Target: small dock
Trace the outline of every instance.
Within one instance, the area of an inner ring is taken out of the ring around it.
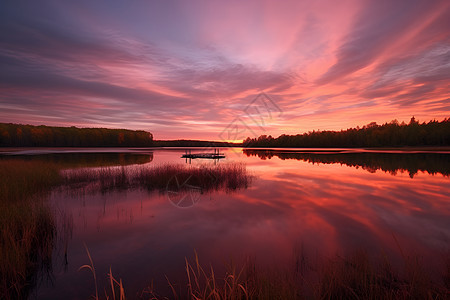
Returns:
[[[221,159],[225,158],[225,156],[222,152],[221,154],[218,149],[214,149],[214,152],[212,153],[208,153],[204,152],[200,153],[191,153],[191,150],[186,150],[185,154],[181,156],[183,157],[181,158],[198,159],[196,158],[203,159]]]

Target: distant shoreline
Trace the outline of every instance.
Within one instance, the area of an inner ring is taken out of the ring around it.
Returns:
[[[291,153],[341,154],[350,153],[363,153],[367,152],[384,153],[400,153],[405,152],[412,153],[429,152],[450,153],[450,146],[440,146],[404,147],[382,147],[340,148],[336,147],[324,148],[291,148],[249,147],[245,147],[241,145],[237,146],[222,146],[207,148],[203,146],[175,147],[174,146],[168,147],[0,147],[0,154],[14,154],[17,152],[22,152],[23,154],[56,153],[113,153],[139,153],[157,150],[177,150],[194,149],[199,151],[197,152],[209,152],[216,148],[240,148],[253,151],[264,151],[276,153],[284,152]]]
[[[16,148],[24,147],[37,148],[69,148],[73,147],[88,148],[168,148],[197,148],[210,149],[228,147],[236,147],[262,149],[361,149],[381,151],[450,151],[450,117],[440,121],[435,120],[419,123],[413,116],[408,124],[403,122],[399,124],[396,120],[380,125],[373,122],[365,126],[338,131],[315,131],[294,135],[283,134],[275,138],[270,135],[263,135],[252,138],[248,137],[240,143],[224,141],[213,141],[182,139],[170,140],[154,140],[151,132],[139,130],[96,128],[56,127],[42,125],[38,126],[7,123],[0,123],[0,149],[5,147]],[[241,140],[242,136],[237,137],[233,140]]]

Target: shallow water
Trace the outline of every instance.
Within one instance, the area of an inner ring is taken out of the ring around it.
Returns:
[[[245,164],[248,175],[252,178],[249,185],[238,189],[189,194],[190,205],[177,205],[166,186],[152,192],[139,188],[109,191],[56,189],[49,198],[57,221],[59,234],[55,247],[52,272],[42,277],[32,296],[39,299],[73,299],[86,298],[95,293],[93,277],[87,270],[79,270],[80,266],[89,263],[84,244],[88,248],[94,262],[101,293],[106,282],[110,266],[115,277],[122,278],[128,296],[134,298],[153,282],[162,294],[168,291],[165,276],[175,282],[184,280],[185,258],[193,258],[195,249],[202,264],[212,264],[218,273],[230,259],[238,262],[252,256],[258,266],[270,268],[289,266],[300,252],[311,261],[336,254],[344,255],[358,249],[364,249],[375,254],[384,253],[396,259],[404,253],[420,254],[430,269],[438,268],[439,260],[450,248],[450,153],[405,153],[398,151],[391,153],[368,153],[364,151],[259,151],[236,149],[222,149],[227,158],[219,161],[182,159],[183,149],[127,150],[125,154],[102,154],[102,150],[90,155],[72,151],[64,154],[27,152],[28,159],[41,159],[64,164],[68,170],[80,167],[91,168],[120,165],[129,170],[142,166],[156,166],[169,163],[219,166],[236,162]]]

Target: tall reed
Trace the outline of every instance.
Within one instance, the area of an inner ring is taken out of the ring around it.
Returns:
[[[185,299],[202,300],[273,299],[287,300],[292,299],[447,299],[450,295],[450,288],[448,281],[450,265],[445,265],[444,271],[438,279],[432,280],[433,275],[426,271],[419,257],[415,255],[403,257],[403,268],[397,269],[393,268],[390,259],[383,255],[377,258],[369,255],[367,251],[357,250],[351,254],[344,257],[338,255],[319,261],[315,264],[304,265],[305,270],[299,270],[294,262],[289,269],[264,269],[260,267],[253,261],[249,259],[240,266],[230,263],[227,267],[227,271],[223,274],[218,274],[210,264],[207,268],[201,262],[196,252],[193,260],[185,259],[186,285],[174,284],[167,277],[167,284],[172,291],[171,295],[160,296],[157,292],[158,287],[150,286],[142,292],[142,299]],[[112,277],[111,268],[108,274],[110,287],[112,292],[105,291],[105,299],[125,299],[125,291],[122,279],[118,280]],[[450,261],[450,254],[443,260]],[[92,260],[89,269],[94,270]],[[98,300],[104,297],[95,296]]]
[[[118,190],[132,188],[143,188],[151,191],[158,190],[162,191],[173,188],[188,188],[194,186],[204,192],[222,189],[227,191],[231,191],[249,187],[253,177],[249,175],[244,164],[236,163],[232,163],[216,165],[205,165],[195,166],[180,164],[171,164],[167,163],[153,166],[137,166],[129,168],[121,167],[108,167],[68,170],[62,172],[63,182],[71,188],[77,187],[95,192],[98,191],[104,192],[112,190]],[[189,185],[181,185],[186,181]]]
[[[44,199],[45,193],[60,182],[59,171],[55,165],[25,161],[9,160],[1,159],[0,164],[0,268],[0,299],[7,299],[25,298],[37,279],[37,273],[51,266],[51,259],[53,248],[53,240],[55,233],[55,222],[50,209]]]

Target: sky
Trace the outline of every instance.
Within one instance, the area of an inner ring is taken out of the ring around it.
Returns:
[[[294,134],[317,130],[340,130],[376,122],[380,124],[396,119],[407,123],[412,116],[421,121],[450,117],[450,0],[420,0],[263,1],[162,1],[7,1],[0,1],[0,122],[42,125],[140,129],[152,132],[155,139],[240,140],[248,136]]]

